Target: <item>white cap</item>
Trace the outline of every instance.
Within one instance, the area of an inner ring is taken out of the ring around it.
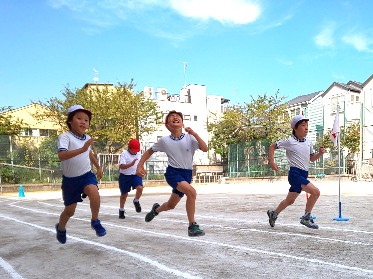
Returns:
[[[92,114],[89,110],[84,109],[81,105],[75,105],[71,106],[68,110],[68,114],[67,112],[68,115],[73,112],[78,111],[76,110],[82,111],[88,114],[90,118]]]
[[[294,129],[296,124],[301,121],[308,121],[310,120],[302,115],[295,115],[297,116],[293,117],[290,123],[291,124],[291,128]]]

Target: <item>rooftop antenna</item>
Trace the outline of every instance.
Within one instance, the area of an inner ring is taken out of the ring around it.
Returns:
[[[99,79],[98,76],[98,72],[99,74],[98,69],[97,71],[94,67],[93,70],[95,73],[95,77],[93,79],[94,83],[95,81],[97,85]]]
[[[184,89],[186,86],[186,68],[188,64],[188,62],[180,61],[183,65],[184,67]]]

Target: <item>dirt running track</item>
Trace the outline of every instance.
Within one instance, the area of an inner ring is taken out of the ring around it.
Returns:
[[[174,211],[161,213],[151,223],[145,223],[144,218],[154,202],[162,203],[167,200],[170,192],[169,187],[145,187],[141,203],[144,212],[136,213],[132,204],[134,191],[130,193],[126,206],[126,220],[118,219],[119,189],[100,189],[102,199],[100,219],[107,230],[107,235],[99,239],[90,227],[90,215],[88,199],[78,205],[76,213],[67,226],[68,239],[64,246],[56,240],[54,226],[63,208],[60,192],[43,192],[25,193],[26,198],[19,198],[17,193],[0,195],[0,278],[90,278],[132,278],[263,278],[267,279],[276,278],[373,278],[373,182],[341,183],[342,216],[351,218],[346,222],[333,221],[333,217],[338,217],[338,182],[314,181],[320,189],[322,194],[313,212],[320,230],[311,230],[299,224],[299,217],[304,213],[305,193],[301,194],[295,203],[280,215],[274,228],[269,227],[266,211],[275,207],[286,194],[288,187],[286,182],[235,184],[196,185],[198,195],[196,220],[206,232],[205,237],[193,238],[187,237],[187,222],[184,198]]]

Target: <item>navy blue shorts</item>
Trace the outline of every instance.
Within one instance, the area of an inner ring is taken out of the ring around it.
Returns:
[[[83,193],[85,187],[91,184],[98,186],[97,185],[97,179],[94,173],[90,171],[80,176],[76,177],[67,177],[63,176],[62,179],[62,186],[61,186],[64,204],[66,206],[79,202],[82,202],[81,194]]]
[[[290,169],[288,173],[288,181],[291,186],[289,189],[289,192],[294,192],[301,193],[302,191],[301,185],[306,185],[310,183],[311,182],[307,179],[308,177],[308,171],[303,170],[295,167],[290,167]]]
[[[143,184],[142,177],[141,177],[137,175],[125,175],[121,173],[120,173],[118,181],[119,183],[119,187],[122,195],[123,195],[130,192],[132,187],[133,191],[137,186],[143,186]]]
[[[185,181],[189,183],[190,184],[192,180],[192,170],[186,169],[176,168],[169,166],[168,166],[166,170],[165,177],[168,184],[173,188],[172,192],[177,194],[181,199],[184,195],[185,194],[181,192],[176,189],[179,182]]]

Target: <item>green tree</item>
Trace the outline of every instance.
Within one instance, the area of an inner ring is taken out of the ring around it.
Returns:
[[[212,136],[209,142],[209,148],[214,150],[215,153],[221,155],[222,159],[225,160],[228,154],[228,146],[231,144],[240,142],[240,138],[239,140],[241,130],[243,129],[242,122],[243,117],[241,109],[237,107],[232,107],[227,109],[219,120],[208,123],[207,127],[208,131],[212,134]]]
[[[24,125],[22,121],[23,120],[15,119],[11,114],[7,113],[11,110],[11,107],[0,107],[0,135],[19,135]]]
[[[280,138],[291,133],[289,126],[290,119],[286,110],[287,106],[284,101],[284,97],[279,97],[279,91],[273,96],[262,95],[255,98],[251,96],[251,103],[245,103],[241,106],[233,106],[229,108],[223,113],[222,117],[214,122],[208,124],[208,130],[212,135],[209,145],[215,152],[225,158],[228,153],[228,145],[236,143],[243,143],[255,140],[265,140],[272,142],[276,139]]]
[[[290,119],[287,110],[287,105],[284,101],[285,97],[279,97],[279,92],[278,90],[274,96],[267,96],[267,94],[255,98],[251,96],[253,102],[244,104],[243,110],[245,125],[245,137],[242,138],[246,141],[257,140],[267,140],[271,143],[278,139],[290,134],[291,130],[289,126]]]
[[[340,127],[340,149],[342,149],[347,148],[350,155],[358,152],[361,150],[359,149],[360,143],[360,124],[358,123],[352,123],[352,124],[346,127]],[[332,131],[330,129],[322,138],[322,139],[317,141],[316,146],[322,146],[331,150],[332,151],[336,148],[330,138],[331,136]]]
[[[133,93],[134,84],[132,80],[130,84],[120,84],[113,86],[108,85],[103,88],[94,87],[72,90],[66,87],[63,93],[64,99],[53,98],[44,102],[39,101],[40,104],[49,108],[48,112],[35,115],[38,118],[46,118],[59,124],[62,130],[67,130],[66,119],[66,113],[69,107],[75,104],[79,104],[93,112],[90,128],[87,132],[96,140],[94,147],[97,153],[114,153],[126,146],[129,139],[135,137],[139,139],[148,134],[156,130],[162,115],[156,103],[153,100],[145,99],[142,92]]]

